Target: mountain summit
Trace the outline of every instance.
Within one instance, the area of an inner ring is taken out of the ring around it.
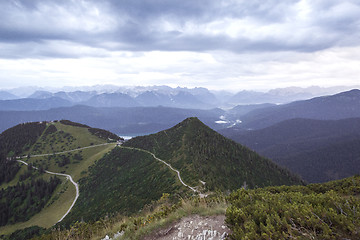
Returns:
[[[301,181],[286,170],[279,167],[271,161],[260,156],[253,151],[224,137],[202,123],[199,119],[193,117],[187,119],[173,127],[155,134],[133,138],[124,145],[126,146],[144,149],[153,153],[158,157],[166,161],[181,172],[182,179],[189,184],[195,186],[205,182],[206,188],[210,190],[232,190],[245,185],[251,187],[259,187],[271,185],[278,185],[300,183]]]

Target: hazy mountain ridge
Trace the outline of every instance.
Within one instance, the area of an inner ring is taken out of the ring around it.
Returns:
[[[246,114],[241,117],[242,124],[236,126],[236,128],[245,129],[257,129],[264,128],[288,119],[301,118],[305,118],[323,120],[333,120],[360,117],[360,108],[358,107],[360,104],[360,90],[356,89],[333,95],[313,98],[308,100],[298,101],[287,104],[268,107],[264,108],[256,109]]]
[[[295,172],[310,182],[323,182],[347,177],[360,173],[360,118],[352,118],[354,119],[328,120],[296,119],[287,120],[266,128],[258,130],[240,132],[227,130],[224,134],[236,141],[247,146],[265,156]]]
[[[0,89],[0,100],[9,100],[18,99],[19,97],[6,91],[1,91]]]
[[[220,105],[219,101],[207,88],[196,88],[192,89],[184,88],[172,88],[165,86],[156,86],[152,87],[117,88],[103,92],[100,89],[98,92],[94,91],[80,91],[68,92],[62,91],[53,93],[53,92],[41,90],[35,92],[26,98],[22,100],[22,104],[32,100],[25,100],[28,99],[43,99],[60,98],[71,102],[72,105],[81,104],[96,107],[124,107],[147,106],[162,106],[184,108],[193,108],[208,109]],[[21,110],[38,110],[36,102],[32,108],[30,103],[29,106],[21,108]],[[5,110],[17,110],[21,107],[13,106],[8,106]],[[49,109],[54,107],[50,106],[47,108],[41,108],[44,110]],[[14,101],[13,105],[17,105]],[[53,106],[57,108],[61,106]],[[62,106],[68,106],[68,104],[64,105]]]
[[[45,110],[61,107],[68,107],[73,105],[71,102],[62,98],[54,97],[49,97],[51,98],[42,99],[28,98],[24,99],[4,100],[0,100],[0,111],[24,111]]]
[[[73,88],[65,88],[58,91],[54,90],[50,91],[43,89],[33,87],[16,89],[4,91],[0,96],[0,100],[13,100],[21,98],[12,94],[15,93],[22,98],[22,101],[9,102],[9,106],[5,107],[5,103],[0,103],[0,109],[7,110],[44,110],[64,106],[69,106],[69,102],[55,105],[33,102],[35,101],[30,99],[45,99],[59,98],[70,102],[71,105],[80,104],[97,107],[123,107],[146,106],[163,106],[181,108],[207,109],[217,107],[222,107],[227,108],[241,105],[271,103],[287,103],[292,101],[308,99],[313,97],[337,93],[343,90],[349,89],[349,87],[322,88],[318,87],[300,88],[294,87],[278,89],[273,89],[266,92],[260,92],[243,90],[237,93],[233,93],[224,91],[214,91],[203,88],[172,88],[167,86],[131,87],[106,86],[83,87]],[[42,105],[41,107],[35,105]],[[1,98],[4,93],[5,95]]]
[[[334,94],[351,89],[357,88],[360,86],[346,87],[335,87],[323,88],[316,86],[304,88],[296,87],[288,87],[284,88],[272,89],[266,92],[252,91],[244,90],[239,92],[230,98],[228,102],[235,105],[242,104],[242,105],[249,104],[255,104],[268,103],[277,104],[282,103],[282,104],[300,100],[310,99],[315,97]]]

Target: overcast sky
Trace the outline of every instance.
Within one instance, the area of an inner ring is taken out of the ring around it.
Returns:
[[[194,87],[199,86],[215,89],[267,89],[279,87],[296,86],[304,87],[314,85],[324,86],[355,85],[360,84],[360,0],[207,0],[87,0],[0,0],[0,88],[12,88],[22,86],[49,86],[54,87],[105,84],[126,85],[161,85]]]

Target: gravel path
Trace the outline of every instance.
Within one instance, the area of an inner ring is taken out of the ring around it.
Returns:
[[[183,185],[188,188],[194,192],[196,192],[200,193],[199,191],[192,187],[186,184],[182,179],[180,175],[180,173],[177,169],[173,168],[170,164],[159,158],[154,155],[156,154],[154,154],[149,151],[142,149],[131,147],[126,147],[122,146],[122,148],[123,148],[145,152],[153,156],[153,158],[163,163],[167,166],[173,171],[177,173],[178,178],[182,185]]]
[[[52,175],[56,175],[65,177],[70,180],[70,182],[74,185],[76,190],[76,194],[75,198],[67,212],[64,214],[58,222],[61,222],[68,214],[71,210],[75,204],[79,196],[79,188],[78,184],[74,181],[70,175],[61,173],[57,173],[45,170],[45,173],[52,174]],[[28,165],[29,164],[21,160],[17,160],[17,161],[26,165]],[[35,169],[39,169],[37,167],[33,166],[31,166]]]
[[[51,156],[55,154],[56,155],[63,154],[71,152],[78,151],[85,149],[92,148],[96,147],[101,146],[112,144],[115,144],[113,143],[105,143],[101,144],[93,145],[90,146],[79,148],[71,150],[64,151],[60,152],[53,153],[41,154],[34,155],[30,155],[30,157],[38,157]],[[16,157],[16,159],[21,159],[29,157],[27,156],[20,156]]]

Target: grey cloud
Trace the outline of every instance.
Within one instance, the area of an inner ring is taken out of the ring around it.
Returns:
[[[114,26],[109,26],[111,30],[97,31],[82,29],[67,29],[60,24],[65,19],[58,19],[59,23],[52,26],[46,21],[50,16],[43,12],[41,6],[52,8],[62,7],[71,13],[71,8],[79,7],[79,1],[47,1],[43,0],[29,1],[10,1],[0,0],[0,43],[27,43],[36,42],[46,48],[49,40],[62,40],[110,51],[117,50],[144,51],[158,50],[171,51],[200,51],[225,50],[238,53],[244,52],[273,51],[290,51],[309,52],[316,51],[339,45],[342,46],[359,44],[360,23],[359,25],[360,3],[356,0],[346,0],[342,1],[330,0],[307,1],[311,10],[307,19],[302,22],[294,17],[297,10],[293,8],[301,0],[286,0],[282,1],[274,0],[256,0],[226,1],[214,0],[210,1],[192,0],[175,1],[157,0],[127,1],[123,0],[115,1],[97,1],[93,0],[83,1],[85,6],[89,4],[96,6],[101,13],[108,15],[115,20]],[[243,35],[236,37],[231,37],[223,32],[212,34],[201,32],[186,33],[181,29],[189,23],[201,26],[224,18],[237,19],[244,19],[262,26],[288,24],[292,29],[278,28],[275,36],[254,38]],[[69,55],[49,50],[33,51],[34,56],[43,55],[50,57],[75,56],[84,52],[74,52]],[[160,23],[167,23],[179,27],[171,30],[164,29]],[[35,13],[41,17],[33,22],[29,17]],[[4,54],[0,53],[0,57],[11,57],[11,52]],[[294,35],[289,40],[289,32],[280,31],[294,31]],[[22,55],[14,49],[13,55]],[[295,32],[304,32],[296,36]],[[24,24],[23,20],[31,22]],[[341,8],[340,13],[336,8]],[[29,55],[33,54],[29,50]]]

